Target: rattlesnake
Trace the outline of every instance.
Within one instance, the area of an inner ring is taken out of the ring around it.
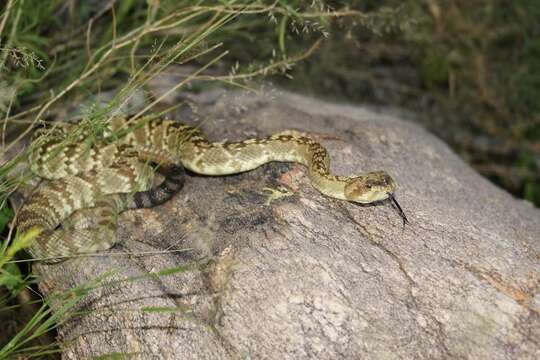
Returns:
[[[394,201],[405,223],[407,219],[393,195],[397,183],[384,171],[377,171],[358,176],[350,177],[332,175],[329,168],[330,160],[327,150],[318,142],[307,136],[295,133],[285,132],[262,138],[254,138],[238,142],[212,143],[196,128],[172,121],[148,117],[139,121],[127,131],[128,119],[121,117],[111,118],[107,136],[125,132],[112,143],[102,142],[93,144],[90,148],[77,143],[66,145],[54,137],[37,147],[30,157],[31,169],[36,175],[50,180],[45,185],[39,188],[19,213],[18,230],[23,232],[33,228],[44,230],[29,249],[34,257],[51,258],[69,256],[79,253],[110,248],[116,241],[114,230],[115,220],[109,220],[113,214],[127,209],[154,205],[152,201],[141,202],[157,190],[163,192],[163,186],[168,190],[159,200],[163,202],[179,189],[181,167],[202,175],[227,175],[248,171],[272,161],[301,163],[307,167],[311,184],[322,193],[331,197],[357,203],[372,203],[389,198]],[[141,158],[165,165],[166,182],[160,186],[151,189],[152,170]],[[100,233],[94,228],[98,225],[109,229]],[[81,189],[80,194],[76,195],[76,188]],[[100,220],[90,220],[97,215]],[[166,186],[167,181],[173,185]]]

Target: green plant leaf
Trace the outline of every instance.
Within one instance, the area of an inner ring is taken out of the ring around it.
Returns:
[[[4,230],[6,226],[12,218],[13,216],[13,212],[10,207],[6,204],[0,209],[0,232],[1,234]]]
[[[18,266],[14,263],[7,263],[4,267],[0,272],[0,285],[5,287],[13,294],[11,295],[16,295],[19,291],[25,287],[26,283],[20,270]]]

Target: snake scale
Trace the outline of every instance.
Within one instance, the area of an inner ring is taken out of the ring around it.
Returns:
[[[371,203],[391,198],[406,223],[406,217],[393,196],[397,184],[385,171],[376,171],[357,176],[337,176],[330,173],[330,158],[326,149],[318,142],[307,136],[289,132],[280,133],[266,137],[223,143],[211,142],[196,128],[173,121],[148,117],[140,120],[133,126],[126,117],[115,117],[110,120],[106,135],[126,133],[116,137],[114,142],[98,141],[89,145],[84,140],[84,134],[76,141],[66,144],[61,141],[69,129],[57,130],[56,136],[49,135],[30,155],[31,170],[36,175],[47,180],[35,190],[18,215],[18,231],[23,233],[33,228],[41,231],[28,250],[34,258],[52,262],[81,253],[108,249],[116,243],[116,215],[126,209],[148,207],[165,202],[183,186],[183,168],[199,174],[212,176],[235,174],[251,170],[271,161],[300,163],[307,167],[311,184],[322,193],[330,197],[357,203]],[[164,179],[160,185],[152,186],[154,171],[149,162],[156,164]]]

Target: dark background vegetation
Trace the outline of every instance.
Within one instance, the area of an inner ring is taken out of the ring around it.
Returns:
[[[70,104],[76,104],[98,92],[118,89],[129,80],[134,71],[158,50],[156,61],[168,60],[181,42],[213,16],[203,15],[177,29],[173,28],[142,38],[133,46],[118,51],[85,79],[80,76],[99,61],[112,41],[151,22],[190,6],[229,6],[260,5],[264,11],[245,11],[229,20],[175,62],[198,69],[215,56],[212,52],[186,62],[180,61],[219,42],[230,53],[208,69],[213,76],[254,71],[299,54],[303,61],[291,61],[276,71],[263,72],[266,76],[248,77],[249,81],[271,81],[285,88],[327,99],[379,108],[395,108],[407,120],[420,123],[446,142],[467,162],[488,178],[513,194],[540,206],[540,5],[537,0],[465,0],[249,1],[176,1],[171,0],[67,1],[9,0],[0,5],[3,15],[0,22],[0,106],[2,145],[15,139],[28,125],[40,107],[75,81],[78,85],[40,117],[53,120]],[[23,289],[34,289],[28,267],[2,262],[9,240],[7,225],[14,213],[4,200],[15,187],[5,176],[6,166],[0,163],[0,230],[3,234],[0,261],[0,318],[7,325],[0,339],[0,348],[28,323],[43,324],[43,319],[36,320],[35,306],[26,304],[39,299]],[[50,340],[36,335],[35,349],[50,349]],[[198,91],[213,84],[204,82],[181,91]],[[322,39],[315,51],[304,59],[305,51]],[[49,325],[40,332],[30,329],[38,335],[45,334],[56,325]],[[101,109],[93,108],[88,111],[94,115]]]

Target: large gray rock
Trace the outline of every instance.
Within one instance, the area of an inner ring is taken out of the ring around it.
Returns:
[[[188,176],[185,188],[173,200],[158,208],[126,212],[119,218],[121,243],[105,256],[75,259],[56,266],[35,266],[44,276],[40,286],[45,293],[78,285],[108,271],[114,271],[108,280],[119,280],[93,290],[77,307],[86,313],[69,320],[58,329],[61,340],[65,342],[65,359],[76,359],[121,352],[141,358],[216,359],[242,358],[267,359],[437,358],[528,359],[540,358],[540,304],[539,289],[540,211],[527,202],[516,199],[477,174],[438,139],[417,126],[392,116],[356,107],[331,104],[288,93],[272,92],[261,95],[219,92],[198,99],[204,120],[200,125],[212,140],[236,140],[291,129],[305,131],[318,137],[331,152],[333,171],[343,175],[386,169],[400,184],[396,194],[411,223],[404,227],[392,204],[361,206],[324,197],[310,186],[304,167],[294,164],[270,164],[248,173],[223,177]],[[159,270],[186,265],[186,270],[165,276],[158,275]],[[172,248],[185,251],[151,254]],[[121,280],[146,275],[126,282]]]

